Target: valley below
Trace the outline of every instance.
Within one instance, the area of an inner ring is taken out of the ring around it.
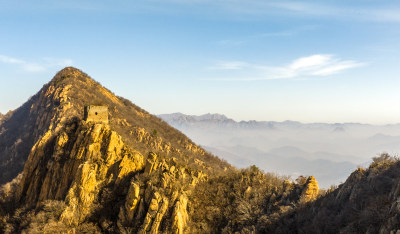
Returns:
[[[400,124],[382,126],[354,123],[338,123],[334,124],[320,123],[312,123],[308,124],[292,121],[279,122],[267,121],[244,121],[238,122],[220,114],[207,114],[200,116],[192,116],[179,113],[158,115],[163,120],[184,133],[211,153],[218,155],[236,167],[243,168],[254,165],[267,172],[273,172],[283,175],[288,175],[295,179],[301,175],[315,175],[321,187],[328,188],[332,185],[338,185],[344,182],[351,172],[360,167],[368,166],[373,158],[385,152],[396,156],[400,151]]]
[[[73,67],[66,67],[57,73],[47,84],[20,107],[0,118],[0,233],[255,233],[395,233],[400,231],[400,159],[381,151],[398,151],[397,126],[377,126],[357,124],[303,124],[296,122],[236,122],[221,115],[189,116],[178,114],[154,116],[123,97],[117,96],[80,70]]]

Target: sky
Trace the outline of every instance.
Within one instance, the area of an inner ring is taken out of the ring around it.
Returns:
[[[400,123],[400,5],[399,1],[354,0],[299,1],[237,0],[177,0],[97,1],[26,0],[14,1],[0,0],[0,112],[4,113],[18,107],[33,95],[61,69],[66,66],[77,67],[118,95],[126,98],[153,114],[180,112],[190,114],[220,113],[237,120],[261,120],[278,121],[291,120],[305,122],[356,122],[378,124]]]

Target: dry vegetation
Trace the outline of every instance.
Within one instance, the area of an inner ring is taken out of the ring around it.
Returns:
[[[304,205],[303,200],[308,196],[319,196],[318,192],[315,194],[307,194],[309,185],[315,183],[308,178],[301,176],[294,182],[290,182],[287,178],[268,173],[264,173],[255,166],[250,167],[239,172],[213,178],[206,182],[197,186],[193,193],[190,207],[193,232],[212,233],[235,233],[272,232],[271,225],[279,220],[286,213],[299,207]]]
[[[212,174],[234,169],[229,164],[197,146],[186,136],[157,117],[148,113],[128,100],[118,97],[85,74],[77,69],[70,67],[62,70],[35,95],[30,98],[24,105],[14,111],[7,114],[3,123],[0,127],[0,173],[0,184],[9,182],[22,171],[27,157],[35,142],[58,120],[62,118],[69,120],[77,118],[82,120],[84,107],[88,105],[104,105],[108,107],[111,127],[120,134],[128,145],[146,155],[151,151],[163,156],[176,157],[179,161]],[[47,96],[50,91],[58,95],[67,95],[65,96]],[[198,164],[204,162],[207,167]],[[64,98],[68,101],[60,102]]]
[[[286,179],[272,174],[266,174],[258,170],[255,166],[222,176],[216,176],[203,183],[199,183],[190,193],[188,211],[190,218],[187,231],[199,233],[325,233],[388,233],[393,230],[399,230],[399,208],[396,202],[400,192],[398,176],[400,172],[400,162],[395,158],[385,154],[375,159],[368,169],[359,169],[352,174],[345,183],[334,189],[328,191],[313,202],[301,202],[308,179],[300,176],[296,182],[290,182]],[[68,230],[69,226],[59,222],[60,213],[65,205],[62,201],[44,201],[36,208],[23,207],[18,209],[10,215],[5,215],[0,222],[2,232],[26,231],[30,233],[40,233],[44,231]],[[104,232],[97,222],[93,222],[88,221],[76,227],[76,231],[85,232]],[[99,213],[107,213],[107,219],[102,221],[110,225],[109,231],[116,231],[112,227],[118,212],[107,209]],[[137,179],[145,183],[158,183],[161,174],[154,174],[150,177],[141,177]],[[189,189],[180,187],[176,183],[176,189]]]
[[[59,72],[50,84],[56,87],[72,85],[68,95],[73,106],[78,112],[72,113],[82,118],[83,116],[83,107],[89,105],[104,105],[108,107],[109,111],[110,126],[122,136],[124,141],[134,149],[140,151],[145,156],[151,151],[155,152],[159,155],[178,158],[183,163],[187,164],[191,167],[212,173],[218,173],[222,170],[233,169],[229,164],[215,156],[205,151],[196,145],[182,133],[169,125],[158,117],[147,112],[126,99],[116,96],[111,92],[92,79],[86,74],[79,71],[78,75],[71,78],[69,74],[71,72],[67,69]],[[195,158],[205,163],[208,167],[203,167],[197,163]]]
[[[389,233],[400,229],[400,207],[398,204],[398,198],[400,195],[400,164],[399,160],[385,153],[380,156],[373,159],[373,163],[366,169],[360,168],[351,174],[345,183],[341,184],[338,188],[328,191],[327,194],[312,203],[293,211],[282,217],[271,228],[278,233]]]
[[[400,195],[400,161],[386,154],[376,157],[368,169],[359,169],[350,176],[345,183],[322,194],[318,190],[318,184],[314,177],[300,177],[294,182],[279,176],[262,172],[255,166],[242,170],[238,170],[197,146],[184,135],[156,117],[139,108],[128,100],[115,96],[85,74],[74,68],[66,68],[25,104],[7,117],[4,123],[0,125],[0,185],[0,233],[47,233],[67,232],[73,228],[76,233],[116,232],[134,233],[140,230],[166,232],[211,233],[387,233],[400,228],[400,207],[397,200]],[[95,124],[82,121],[84,105],[108,105],[110,125],[100,127],[101,131],[94,131]],[[70,179],[63,180],[64,194],[55,201],[53,188],[59,186],[60,178],[51,179],[56,176]],[[74,223],[64,222],[62,218],[68,210],[83,217]],[[16,176],[21,172],[33,145],[40,139],[43,144],[33,148],[34,153],[21,176]],[[110,158],[108,148],[112,144],[111,149],[119,149],[120,153]],[[79,148],[89,153],[82,159]],[[93,139],[101,139],[96,149]],[[69,168],[69,174],[63,174],[62,168]],[[44,179],[53,182],[42,186]],[[36,186],[32,191],[28,189],[32,184]],[[89,165],[88,169],[83,169],[82,165]],[[124,158],[128,164],[122,164]],[[40,200],[40,195],[47,199]]]

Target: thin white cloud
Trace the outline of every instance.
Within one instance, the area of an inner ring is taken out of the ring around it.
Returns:
[[[277,37],[287,37],[294,36],[298,34],[304,33],[304,32],[316,30],[319,26],[317,25],[304,25],[299,27],[280,31],[273,31],[255,34],[247,36],[242,37],[237,39],[233,39],[221,40],[217,42],[218,45],[225,46],[239,46],[245,44],[250,43],[255,40],[266,38]]]
[[[292,64],[288,67],[292,70],[300,70],[304,69],[307,70],[312,69],[316,67],[320,67],[329,64],[332,59],[332,56],[330,55],[326,55],[316,54],[318,55],[307,56],[309,57],[304,57],[297,59],[291,63]]]
[[[312,75],[321,76],[325,76],[335,74],[341,72],[341,71],[357,67],[364,65],[364,64],[356,62],[357,61],[342,61],[335,63],[328,65],[330,66],[323,67],[314,71],[311,73]]]
[[[337,74],[346,70],[366,65],[367,64],[356,61],[340,59],[333,55],[329,54],[316,54],[314,55],[298,58],[287,65],[279,66],[271,66],[252,64],[249,63],[236,61],[232,62],[220,62],[215,66],[211,67],[214,69],[227,70],[241,70],[241,74],[243,74],[247,77],[230,78],[226,79],[217,79],[220,80],[258,80],[281,79],[295,79],[326,76]]]
[[[48,70],[49,68],[71,66],[73,62],[72,61],[71,59],[62,59],[48,58],[44,58],[39,62],[30,62],[15,58],[3,55],[0,55],[0,62],[6,64],[16,65],[17,66],[21,69],[28,72],[40,72]]]
[[[279,1],[253,0],[167,0],[153,0],[149,2],[158,2],[174,4],[182,6],[192,7],[192,5],[198,5],[202,7],[208,7],[214,11],[212,12],[227,13],[234,13],[236,18],[238,14],[254,17],[259,17],[279,15],[287,17],[294,16],[318,18],[323,17],[340,20],[357,20],[364,21],[387,22],[391,22],[400,23],[400,7],[390,2],[382,3],[382,1],[370,2],[367,4],[362,4],[356,5],[352,4],[348,4],[348,1],[332,1],[328,2],[320,1],[306,1],[284,0]],[[248,16],[244,19],[248,20]]]
[[[221,40],[217,42],[218,45],[227,46],[238,46],[244,44],[245,41],[239,40]]]
[[[0,55],[0,61],[4,63],[16,64],[20,64],[25,63],[21,60],[9,57],[2,55]]]
[[[400,8],[395,1],[368,1],[364,4],[361,0],[358,4],[350,3],[353,1],[310,1],[288,0],[141,0],[137,1],[121,1],[111,8],[109,4],[98,1],[94,5],[92,2],[82,3],[82,1],[50,1],[45,3],[29,3],[21,4],[17,1],[10,3],[15,1],[7,1],[7,4],[0,5],[0,10],[17,9],[23,8],[31,10],[74,9],[85,11],[91,11],[138,12],[148,11],[161,13],[174,14],[181,13],[202,14],[206,15],[217,14],[222,17],[226,16],[235,18],[236,20],[240,18],[244,20],[269,16],[298,17],[304,17],[319,18],[324,17],[337,20],[352,20],[382,22],[391,22],[400,23]],[[206,10],[198,11],[199,7]]]
[[[214,70],[239,70],[244,68],[248,66],[248,64],[244,62],[238,61],[218,61],[216,65],[209,67],[209,69]]]

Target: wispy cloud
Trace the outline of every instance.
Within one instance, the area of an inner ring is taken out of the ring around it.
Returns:
[[[87,11],[99,11],[132,12],[132,10],[139,12],[148,11],[157,12],[172,13],[209,14],[228,15],[233,14],[235,20],[239,18],[246,20],[263,17],[276,16],[290,17],[295,16],[316,18],[325,17],[341,20],[355,20],[385,22],[393,22],[400,23],[400,8],[395,1],[359,1],[358,5],[351,1],[330,1],[268,0],[152,0],[122,1],[111,7],[107,2],[95,1],[91,1],[85,2],[73,0],[74,1],[48,1],[40,3],[22,3],[11,1],[7,1],[3,5],[0,0],[0,10],[16,9],[45,10],[69,9]],[[204,10],[198,11],[199,7]],[[238,15],[246,16],[242,18]]]
[[[280,37],[293,36],[304,32],[316,30],[319,26],[317,25],[304,25],[299,27],[281,31],[268,32],[259,34],[257,34],[250,37],[254,38],[273,37]]]
[[[208,67],[208,69],[215,70],[239,70],[249,66],[250,65],[244,62],[238,61],[219,61],[213,66]]]
[[[241,75],[245,74],[247,77],[242,77],[223,79],[217,79],[220,80],[258,80],[281,79],[286,79],[305,78],[327,76],[337,74],[346,70],[366,65],[367,64],[352,60],[344,60],[330,54],[316,54],[314,55],[298,58],[286,65],[280,66],[271,66],[254,64],[237,61],[218,62],[216,65],[211,67],[212,69],[227,70],[241,70]]]
[[[223,46],[239,46],[245,43],[247,41],[243,40],[221,40],[216,43],[217,44]]]
[[[295,16],[316,18],[324,17],[333,19],[344,20],[377,21],[375,22],[393,22],[400,23],[400,8],[397,3],[394,6],[392,1],[387,2],[377,1],[370,1],[367,3],[361,3],[357,5],[353,4],[348,1],[331,1],[327,2],[321,1],[300,1],[286,0],[276,1],[254,0],[168,0],[153,0],[149,2],[158,2],[174,4],[193,8],[193,5],[210,8],[213,12],[226,13],[232,13],[236,16],[241,15],[256,17],[274,16],[278,15],[286,17]]]
[[[316,25],[305,25],[299,27],[285,30],[277,31],[273,31],[260,33],[246,36],[236,39],[231,39],[218,41],[217,44],[223,46],[240,46],[247,43],[251,43],[253,41],[266,38],[287,37],[294,36],[308,31],[312,31],[315,30],[320,26]]]
[[[40,72],[48,70],[49,68],[71,66],[72,64],[72,60],[70,59],[63,59],[47,58],[43,58],[38,62],[32,62],[28,61],[3,55],[0,55],[0,62],[6,64],[14,65],[17,66],[21,69],[28,72]]]

